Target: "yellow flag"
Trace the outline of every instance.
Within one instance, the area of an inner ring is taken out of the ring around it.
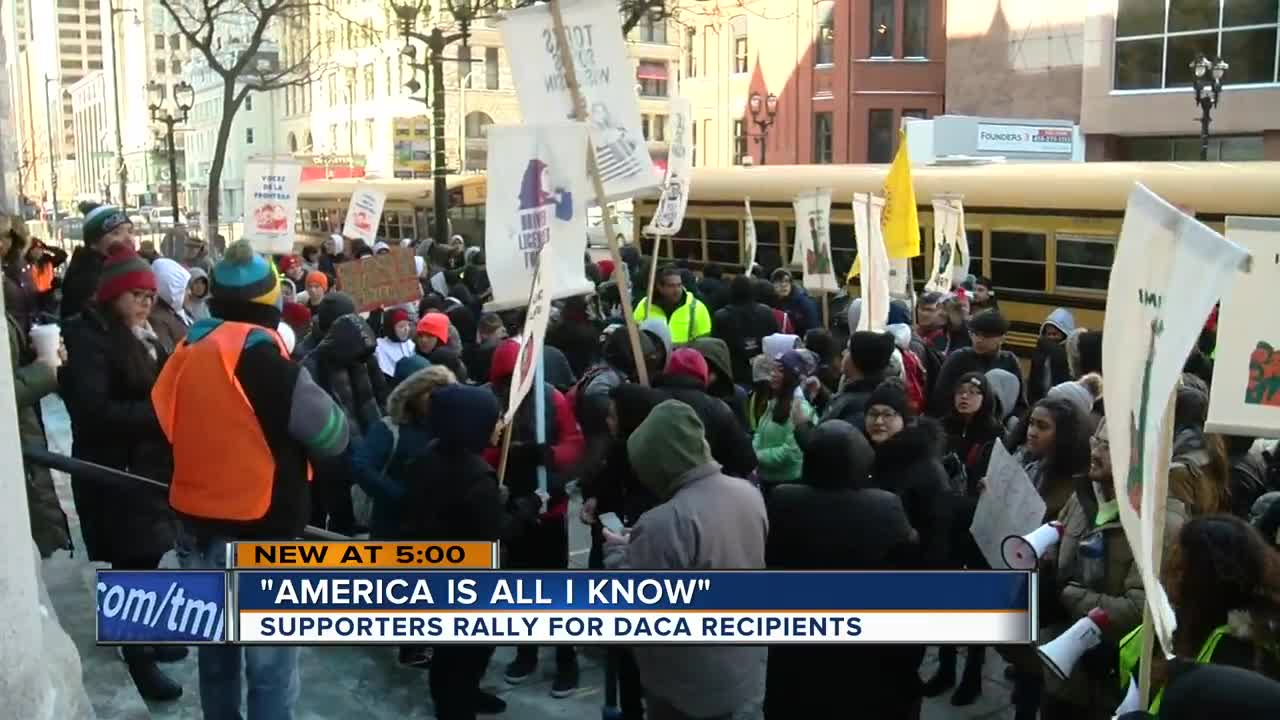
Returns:
[[[915,194],[912,182],[905,130],[899,130],[899,146],[884,183],[883,192],[885,203],[881,226],[888,258],[912,258],[920,255],[920,234]]]

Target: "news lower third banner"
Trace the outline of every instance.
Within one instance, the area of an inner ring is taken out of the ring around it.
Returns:
[[[1013,571],[899,572],[812,571],[604,572],[584,571],[257,569],[218,571],[99,572],[99,643],[175,641],[302,645],[331,644],[742,644],[837,644],[860,643],[1021,644],[1035,641],[1035,575]]]

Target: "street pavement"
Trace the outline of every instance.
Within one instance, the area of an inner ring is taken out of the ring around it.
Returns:
[[[374,720],[426,720],[434,717],[424,671],[402,668],[396,661],[396,648],[384,647],[303,647],[300,658],[301,694],[294,720],[333,720],[359,717]],[[196,655],[164,668],[186,689],[182,698],[172,703],[142,703],[130,688],[120,657],[107,648],[94,648],[92,569],[83,560],[60,553],[45,564],[45,579],[60,619],[81,650],[86,686],[101,720],[200,720]],[[502,677],[506,663],[514,657],[513,647],[498,648],[482,687],[506,699],[508,710],[502,717],[514,720],[599,719],[603,702],[603,653],[597,648],[580,648],[581,689],[566,699],[549,697],[554,664],[552,648],[544,648],[537,677],[515,687],[508,685]],[[925,702],[922,720],[1005,720],[1013,717],[1009,702],[1010,685],[1002,676],[1004,664],[994,651],[988,650],[983,694],[975,704],[960,709],[949,704],[949,694]],[[66,454],[70,451],[70,425],[60,399],[48,398],[43,407],[52,450]],[[590,541],[588,531],[576,518],[579,501],[574,497],[570,518],[571,567],[585,568]],[[55,473],[59,495],[70,519],[78,547],[82,547],[68,479],[63,473]],[[735,720],[758,720],[760,697],[755,706],[744,710]],[[927,678],[936,661],[931,651],[921,672]],[[840,692],[839,688],[816,688],[815,692]],[[848,698],[856,715],[857,698]]]

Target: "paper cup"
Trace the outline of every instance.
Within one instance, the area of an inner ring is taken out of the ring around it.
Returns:
[[[34,325],[29,334],[33,346],[37,356],[41,361],[56,366],[61,365],[58,356],[58,352],[60,345],[60,327],[55,324]]]

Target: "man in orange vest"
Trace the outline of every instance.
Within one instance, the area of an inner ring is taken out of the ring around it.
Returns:
[[[151,393],[157,417],[173,448],[174,470],[170,487],[170,503],[182,522],[177,549],[184,568],[224,568],[227,543],[241,539],[292,539],[300,536],[310,515],[309,457],[336,457],[349,445],[345,414],[289,355],[277,331],[281,318],[281,288],[269,264],[245,240],[232,245],[211,274],[211,318],[196,322],[168,360]],[[298,695],[297,648],[280,646],[240,647],[218,645],[201,647],[199,657],[202,709],[206,719],[240,718],[242,666],[247,678],[250,718],[290,718]]]

